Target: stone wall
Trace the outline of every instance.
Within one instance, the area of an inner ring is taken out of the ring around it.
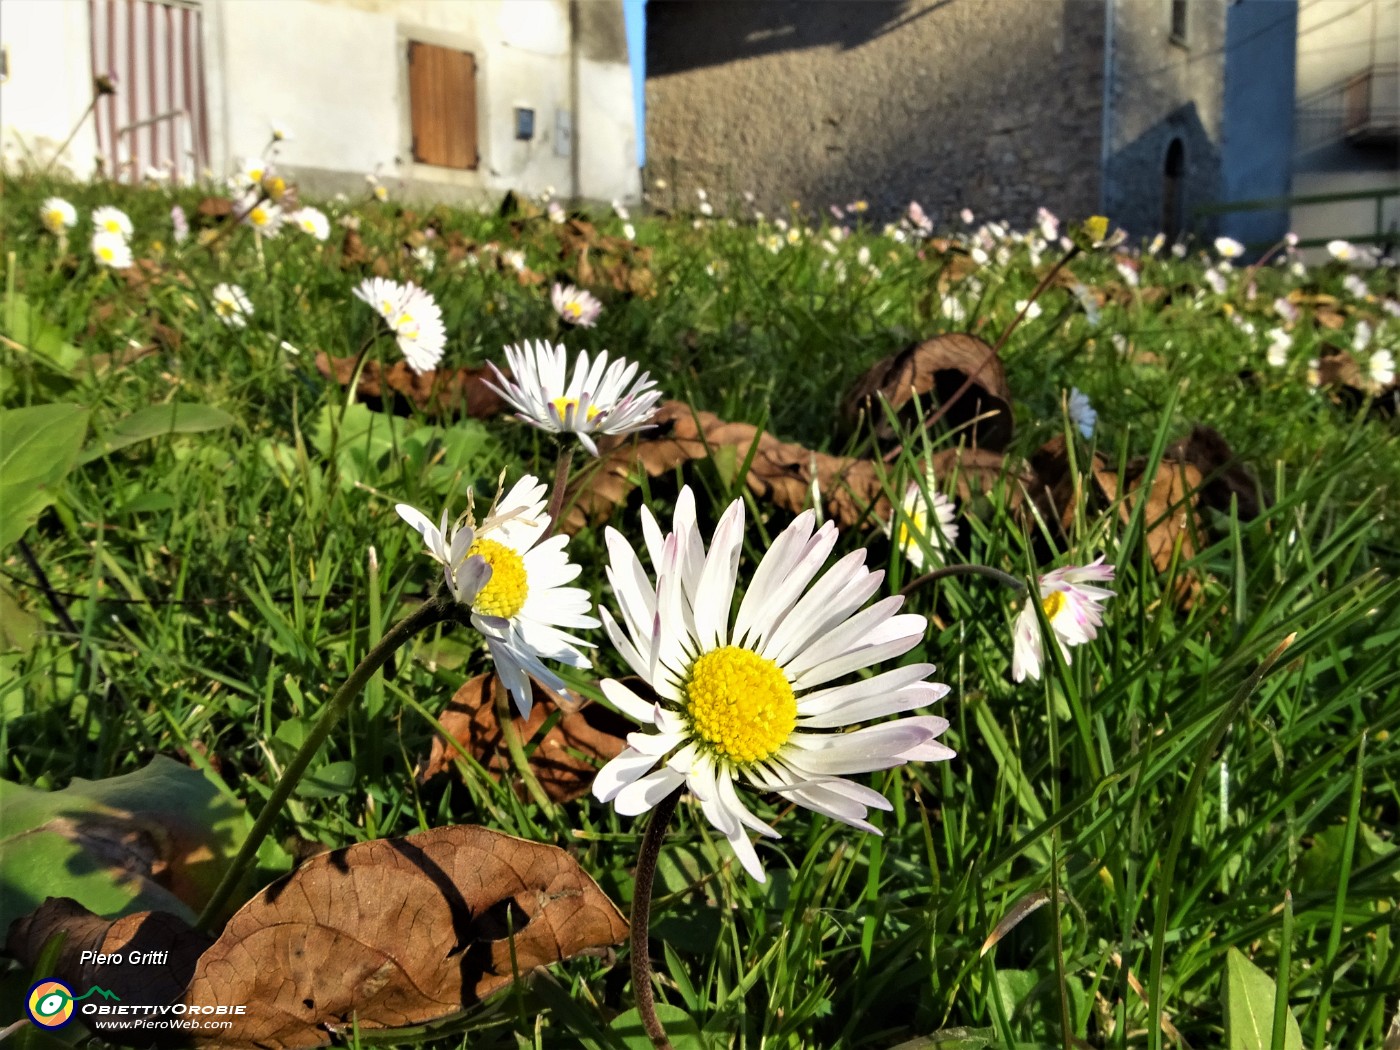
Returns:
[[[1098,211],[1105,13],[1102,0],[864,0],[799,4],[774,0],[670,0],[648,5],[647,100],[648,179],[670,183],[657,201],[693,208],[697,186],[721,197],[749,191],[771,212],[796,197],[809,212],[865,198],[878,218],[892,216],[917,199],[936,220],[949,221],[966,205],[983,218],[1006,218],[1024,225],[1041,204],[1070,219]]]
[[[1178,203],[1182,226],[1190,230],[1192,207],[1219,200],[1221,183],[1220,141],[1224,93],[1223,63],[1226,23],[1226,0],[1185,0],[1186,34],[1180,39],[1172,35],[1172,0],[1113,0],[1112,63],[1104,205],[1106,214],[1136,238],[1149,238],[1164,227],[1167,158],[1173,141],[1180,141],[1183,160]],[[1212,234],[1215,222],[1202,222],[1200,233]]]

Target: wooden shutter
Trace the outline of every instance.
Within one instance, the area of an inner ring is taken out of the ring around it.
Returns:
[[[410,42],[408,59],[413,158],[419,163],[470,170],[478,167],[477,130],[476,68],[473,54],[418,42]]]

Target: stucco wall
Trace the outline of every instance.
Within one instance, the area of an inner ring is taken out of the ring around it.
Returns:
[[[9,76],[0,86],[0,120],[3,124],[3,154],[6,167],[49,163],[93,98],[89,27],[87,3],[58,0],[5,0],[0,6],[0,44],[7,53]],[[59,159],[59,166],[75,176],[87,178],[95,171],[97,142],[94,123],[87,119]]]
[[[894,214],[914,199],[947,222],[965,205],[984,216],[1027,222],[1040,204],[1070,218],[1096,211],[1099,194],[1103,13],[1102,0],[865,0],[814,4],[755,0],[670,0],[648,5],[647,104],[648,179],[668,179],[682,205],[694,207],[696,186],[720,194],[750,191],[770,211],[797,197],[809,211],[865,197],[877,215]]]
[[[1188,0],[1188,31],[1183,41],[1172,40],[1171,0],[1113,0],[1112,62],[1105,206],[1106,213],[1135,238],[1150,237],[1162,228],[1165,163],[1172,139],[1180,139],[1184,147],[1183,204],[1188,227],[1193,206],[1218,200],[1221,186],[1220,150],[1226,8],[1225,0]],[[1199,232],[1210,235],[1216,223],[1207,221]]]
[[[617,38],[623,37],[621,0],[592,0],[579,35],[590,55],[576,62],[571,54],[575,36],[568,0],[279,0],[274,19],[268,6],[241,0],[209,0],[211,49],[210,90],[216,164],[226,168],[240,155],[258,152],[267,141],[269,120],[283,121],[296,136],[279,147],[278,159],[313,189],[363,188],[363,174],[376,171],[400,193],[448,199],[479,197],[513,189],[532,194],[552,187],[556,193],[600,200],[638,198],[639,182],[633,159],[635,124],[625,43],[620,53],[596,42],[615,22]],[[473,52],[477,64],[479,169],[467,172],[413,162],[406,53],[410,40]],[[515,139],[514,108],[535,110],[535,138]],[[572,126],[568,150],[555,149],[560,115]]]

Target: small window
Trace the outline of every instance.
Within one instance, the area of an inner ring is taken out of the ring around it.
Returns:
[[[1170,0],[1171,15],[1170,26],[1170,37],[1172,42],[1184,46],[1188,44],[1188,0]]]
[[[478,166],[476,68],[474,56],[470,53],[412,41],[408,50],[409,89],[412,133],[412,156],[417,163],[474,171]]]
[[[1161,228],[1169,240],[1175,241],[1182,232],[1184,213],[1184,179],[1186,163],[1184,146],[1180,138],[1173,138],[1166,152],[1163,169],[1162,215]]]

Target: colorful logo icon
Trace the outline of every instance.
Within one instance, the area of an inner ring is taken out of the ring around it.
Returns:
[[[53,979],[46,979],[31,986],[26,1002],[27,1013],[32,1022],[40,1026],[51,1029],[62,1028],[72,1020],[75,1013],[75,1004],[95,994],[109,1000],[120,1000],[113,992],[94,986],[81,996],[75,996],[70,988],[63,982]]]
[[[75,1012],[74,997],[70,988],[60,981],[49,979],[37,983],[30,990],[27,1000],[27,1011],[33,1023],[48,1028],[61,1028],[70,1022]]]

